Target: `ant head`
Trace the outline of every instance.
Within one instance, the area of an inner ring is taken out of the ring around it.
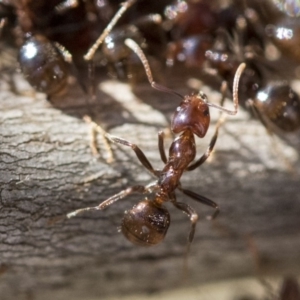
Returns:
[[[169,227],[170,221],[170,217],[169,213],[165,207],[156,205],[153,201],[143,200],[136,205],[130,210],[125,212],[124,217],[122,223],[121,230],[124,235],[128,240],[134,244],[141,246],[152,246],[157,244],[163,240]]]
[[[172,121],[171,128],[174,133],[179,133],[188,129],[192,131],[196,135],[201,138],[205,136],[206,133],[209,126],[210,120],[209,108],[207,104],[207,98],[205,94],[200,91],[198,95],[191,94],[185,97],[181,103],[177,108]]]

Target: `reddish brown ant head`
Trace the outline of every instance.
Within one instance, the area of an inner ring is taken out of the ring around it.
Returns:
[[[198,95],[194,95],[194,94],[186,96],[178,107],[173,117],[171,128],[173,132],[177,134],[184,131],[188,129],[192,131],[196,135],[201,138],[205,136],[209,126],[210,120],[209,108],[206,102],[206,95],[200,92]]]
[[[170,217],[169,213],[165,207],[156,205],[153,201],[143,200],[136,205],[130,210],[125,212],[124,217],[122,223],[121,230],[125,237],[131,242],[139,246],[145,246],[147,247],[155,245],[161,242],[164,238],[166,234],[169,227],[170,221]]]

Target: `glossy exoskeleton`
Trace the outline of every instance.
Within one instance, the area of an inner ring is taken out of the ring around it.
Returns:
[[[31,37],[27,38],[24,44],[19,48],[19,61],[22,72],[27,81],[38,91],[46,93],[48,95],[53,95],[63,91],[66,86],[69,73],[67,65],[62,54],[57,47],[44,36],[40,35],[34,35]]]
[[[299,1],[293,0],[273,0],[273,1],[278,8],[287,15],[291,17],[299,17],[300,15],[300,5]]]
[[[164,239],[170,224],[170,215],[163,203],[171,202],[175,207],[188,215],[191,223],[191,227],[188,239],[188,247],[193,239],[198,216],[195,210],[187,204],[177,201],[175,191],[179,190],[184,194],[195,200],[214,208],[215,212],[211,217],[216,217],[219,211],[218,205],[210,199],[182,187],[180,181],[182,174],[186,171],[191,171],[203,164],[207,160],[215,145],[221,120],[217,125],[215,133],[211,140],[206,152],[198,159],[194,161],[196,154],[195,135],[202,138],[206,135],[210,122],[209,107],[213,107],[232,115],[236,114],[238,109],[238,81],[245,66],[243,63],[238,69],[235,77],[233,90],[234,106],[233,110],[226,109],[222,106],[216,105],[208,102],[205,94],[201,93],[182,96],[154,82],[148,61],[138,44],[132,40],[128,39],[124,43],[137,54],[143,64],[150,83],[152,87],[160,91],[168,92],[181,97],[181,103],[177,108],[172,120],[171,127],[172,132],[179,135],[172,143],[169,149],[169,155],[167,156],[164,149],[164,137],[161,131],[158,135],[159,154],[165,166],[160,170],[155,170],[140,148],[135,144],[123,139],[106,134],[106,137],[112,142],[132,148],[142,165],[158,179],[155,182],[145,186],[138,185],[130,187],[109,198],[97,206],[80,209],[70,213],[66,216],[69,218],[73,217],[82,212],[92,210],[101,210],[133,193],[150,194],[155,194],[151,200],[146,198],[141,201],[130,210],[125,212],[122,223],[121,230],[125,237],[131,242],[140,246],[150,246],[158,244]]]
[[[300,128],[300,100],[295,91],[293,91],[286,81],[279,77],[272,80],[268,79],[272,72],[273,78],[276,73],[263,57],[264,49],[260,47],[260,42],[253,42],[249,44],[243,44],[240,37],[242,30],[233,40],[229,34],[223,31],[212,49],[206,51],[206,56],[209,66],[214,69],[221,81],[224,80],[231,86],[237,67],[241,62],[245,62],[247,66],[241,79],[241,84],[239,97],[241,101],[252,108],[257,116],[268,129],[274,130],[278,129],[287,132],[295,131]]]
[[[166,19],[167,27],[170,27],[169,31],[170,39],[166,53],[166,62],[169,67],[179,63],[187,67],[202,67],[205,57],[205,51],[211,48],[213,44],[213,34],[217,27],[217,15],[216,10],[212,7],[212,3],[201,1],[196,2],[180,0],[176,0],[166,7],[164,12]]]
[[[116,23],[127,9],[137,1],[131,0],[124,2],[114,16],[116,7],[105,0],[101,5],[96,1],[85,1],[79,0],[74,2],[53,0],[48,2],[34,2],[27,0],[20,2],[12,2],[18,18],[18,26],[20,45],[19,63],[25,76],[35,89],[51,96],[63,92],[67,85],[67,79],[71,68],[73,73],[80,81],[78,67],[86,66],[86,61],[92,60],[98,47],[102,44],[101,50],[94,65],[98,66],[108,65],[110,73],[121,79],[131,76],[134,71],[130,70],[130,53],[124,45],[124,39],[129,38],[135,39],[142,47],[149,49],[148,53],[158,57],[164,52],[164,35],[160,27],[158,15],[138,16],[131,25],[124,25],[114,30]],[[99,40],[95,41],[100,34]],[[67,65],[72,61],[71,66]]]
[[[272,40],[280,50],[282,53],[294,59],[298,62],[300,61],[300,22],[299,18],[283,17],[275,23],[271,23],[266,26],[266,33]]]
[[[128,38],[135,40],[146,52],[157,60],[162,60],[166,42],[164,33],[161,26],[161,17],[157,14],[149,14],[151,15],[144,16],[136,20],[130,25],[124,25],[113,29],[104,40],[101,49],[101,54],[112,76],[122,79],[134,78],[138,76],[139,72],[138,71],[139,65],[135,57],[124,43],[124,41]]]

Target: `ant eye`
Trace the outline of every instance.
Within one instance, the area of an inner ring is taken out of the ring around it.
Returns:
[[[209,110],[205,110],[203,113],[204,116],[209,116]]]
[[[198,96],[204,100],[208,100],[207,99],[206,93],[205,95],[202,91],[199,91]]]

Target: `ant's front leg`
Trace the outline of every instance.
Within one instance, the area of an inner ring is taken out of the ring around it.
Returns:
[[[88,207],[76,210],[72,212],[67,214],[67,218],[71,218],[76,216],[80,213],[87,211],[94,210],[102,210],[116,202],[122,199],[135,192],[138,193],[145,193],[149,190],[146,187],[138,185],[136,185],[128,188],[116,194],[104,201],[100,204],[98,206],[92,207]]]
[[[158,146],[161,159],[166,165],[167,162],[167,157],[165,152],[164,143],[164,133],[163,131],[159,131],[158,134]]]
[[[158,176],[158,172],[154,169],[149,161],[143,152],[137,145],[130,142],[124,139],[114,136],[111,135],[107,133],[106,132],[105,136],[107,139],[114,143],[124,145],[130,147],[135,153],[137,157],[144,167],[151,173],[155,176],[157,177]]]
[[[186,168],[186,171],[191,171],[195,169],[204,163],[210,155],[213,150],[218,137],[218,132],[219,128],[221,125],[221,121],[217,123],[215,133],[211,140],[209,145],[205,153],[196,161],[190,165]]]
[[[216,129],[214,134],[206,151],[200,158],[189,166],[187,167],[186,171],[191,171],[195,169],[204,163],[208,158],[212,152],[216,143],[218,136],[218,132],[220,127],[224,121],[224,118],[222,117],[222,113],[221,111],[219,119],[216,125]],[[220,100],[221,105],[222,107],[225,101],[226,95],[226,94],[228,87],[227,83],[224,81],[223,80],[221,87],[220,92],[221,90],[221,102]]]

